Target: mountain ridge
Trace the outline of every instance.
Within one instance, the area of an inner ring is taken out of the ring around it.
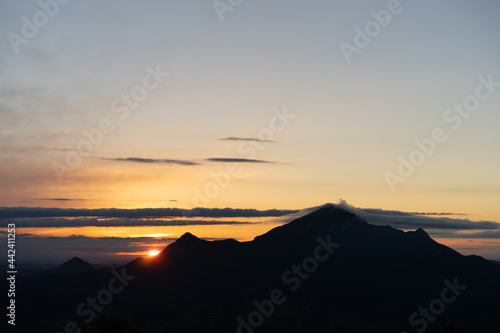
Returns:
[[[455,281],[468,286],[467,290],[432,323],[432,329],[452,320],[456,327],[472,332],[495,333],[496,317],[500,307],[492,295],[500,295],[500,266],[478,256],[465,256],[435,241],[422,229],[407,232],[390,227],[370,224],[355,214],[338,205],[328,204],[290,222],[277,227],[247,242],[241,242],[231,239],[212,241],[203,240],[190,233],[186,233],[165,248],[156,257],[136,259],[118,269],[134,278],[117,298],[122,299],[106,306],[106,311],[122,313],[136,321],[143,321],[146,332],[234,332],[238,323],[235,318],[245,318],[255,310],[254,301],[268,300],[271,290],[282,290],[287,301],[278,307],[259,329],[259,332],[364,332],[381,333],[414,330],[409,322],[408,316],[439,296],[443,288],[443,281]],[[51,281],[32,280],[21,289],[27,294],[20,296],[23,305],[38,299],[47,299],[47,309],[57,309],[68,318],[74,315],[72,302],[42,296],[55,294],[64,298]],[[101,270],[59,279],[76,299],[84,299],[90,290],[106,284],[110,274],[109,270]],[[339,245],[327,255],[319,246],[333,243]],[[316,254],[325,259],[308,268]],[[48,315],[38,309],[41,322]]]

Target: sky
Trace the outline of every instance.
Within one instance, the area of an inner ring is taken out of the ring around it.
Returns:
[[[500,39],[500,4],[496,1],[296,1],[230,0],[202,1],[68,1],[45,0],[0,3],[0,207],[80,208],[97,209],[179,208],[188,210],[196,207],[298,210],[344,199],[353,206],[390,211],[444,213],[471,221],[500,222],[499,128],[500,122]],[[246,229],[249,225],[192,226],[191,231],[208,239],[231,237],[246,240],[271,227],[273,217],[260,218],[252,221],[266,227]],[[102,227],[55,228],[20,228],[33,237],[109,237]],[[135,238],[155,234],[173,238],[180,236],[176,226],[163,226],[161,230],[129,231]],[[470,239],[446,236],[442,238],[456,249],[464,249]],[[497,246],[491,233],[477,251],[491,257],[486,248]]]

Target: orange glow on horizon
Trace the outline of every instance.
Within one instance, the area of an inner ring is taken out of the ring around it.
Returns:
[[[155,256],[159,254],[161,252],[157,250],[150,250],[148,253],[149,256]]]

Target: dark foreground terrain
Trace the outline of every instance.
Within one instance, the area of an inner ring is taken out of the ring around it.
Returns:
[[[433,332],[452,322],[456,329],[470,333],[500,333],[500,265],[476,256],[465,256],[432,240],[425,231],[404,232],[391,227],[370,225],[352,213],[334,205],[327,205],[310,214],[272,230],[250,242],[224,241],[205,241],[187,233],[153,259],[137,259],[122,267],[114,269],[95,269],[76,259],[63,270],[41,276],[27,277],[17,281],[17,313],[15,330],[1,322],[0,332],[65,332],[88,331],[89,324],[95,326],[101,313],[110,314],[116,328],[123,324],[124,318],[140,328],[139,332],[243,332],[335,332],[339,333],[362,332]],[[100,331],[114,332],[110,327]],[[115,332],[127,332],[123,327]],[[124,316],[119,320],[113,315]]]

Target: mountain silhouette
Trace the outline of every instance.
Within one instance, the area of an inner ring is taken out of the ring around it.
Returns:
[[[86,272],[91,271],[95,269],[91,264],[77,257],[73,257],[73,258],[65,262],[53,270],[54,275],[55,274],[77,274]]]
[[[430,332],[452,321],[455,327],[466,332],[498,332],[500,266],[477,256],[465,256],[435,241],[422,229],[406,232],[387,226],[371,225],[353,213],[337,205],[327,204],[298,219],[275,228],[251,241],[241,243],[235,240],[205,241],[187,232],[154,258],[139,258],[116,270],[125,277],[126,285],[105,308],[107,312],[124,314],[135,322],[140,322],[146,332],[385,332]],[[26,313],[36,313],[29,321],[40,320],[46,329],[61,330],[65,321],[72,320],[85,327],[84,318],[75,312],[75,307],[89,296],[95,297],[114,275],[106,268],[73,276],[47,280],[32,278],[19,280],[25,291],[19,297]],[[42,298],[51,314],[39,309]]]

